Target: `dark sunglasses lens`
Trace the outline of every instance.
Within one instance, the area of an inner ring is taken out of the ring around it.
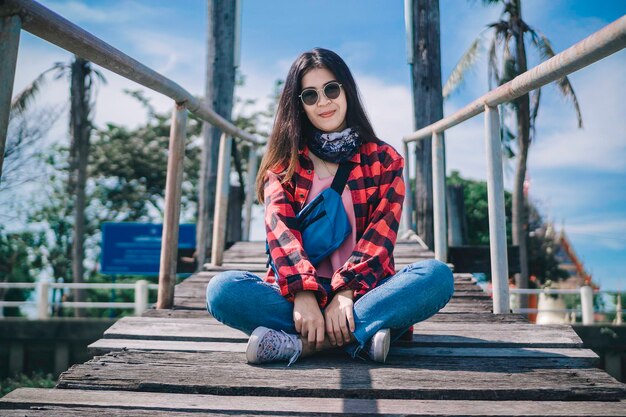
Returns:
[[[318,95],[316,91],[311,89],[312,90],[304,90],[301,95],[303,102],[307,105],[312,105],[316,104],[318,99]]]
[[[340,85],[337,83],[331,83],[327,85],[326,85],[324,89],[324,94],[330,99],[335,99],[339,97],[340,93]]]

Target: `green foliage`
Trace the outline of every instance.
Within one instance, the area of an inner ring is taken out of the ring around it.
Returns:
[[[464,189],[464,202],[465,206],[468,230],[468,240],[465,244],[472,245],[489,245],[489,230],[488,209],[487,186],[486,182],[466,179],[462,178],[458,171],[452,171],[451,175],[447,179],[447,183],[453,185],[462,185]],[[507,237],[507,243],[511,245],[511,212],[512,200],[511,193],[505,191],[505,206]]]
[[[557,244],[551,236],[547,235],[545,222],[536,207],[531,203],[529,207],[529,227],[531,231],[528,239],[529,255],[529,273],[537,278],[538,283],[543,283],[549,280],[556,281],[568,277],[567,272],[558,268],[558,262],[555,256]],[[464,201],[468,232],[468,238],[467,245],[489,245],[489,228],[487,186],[486,182],[465,179],[461,177],[459,171],[452,171],[446,182],[451,185],[462,185],[464,189]],[[507,244],[511,246],[511,217],[512,197],[511,193],[505,191],[505,207],[507,238]]]
[[[51,374],[44,375],[40,373],[36,373],[29,375],[20,373],[12,377],[0,380],[0,397],[2,397],[14,390],[20,388],[54,388],[56,381]]]
[[[119,221],[161,222],[163,214],[171,114],[157,112],[141,91],[126,91],[144,106],[147,112],[147,119],[137,127],[131,128],[111,123],[93,132],[88,163],[88,180],[86,190],[85,259],[85,282],[111,282],[112,277],[99,274],[100,232],[102,222]],[[73,197],[68,192],[70,151],[67,145],[54,145],[42,151],[40,158],[48,179],[45,191],[33,197],[26,215],[28,224],[38,227],[37,241],[30,241],[9,251],[0,231],[0,256],[10,256],[19,249],[23,252],[30,248],[40,248],[38,264],[31,255],[27,261],[21,254],[20,275],[13,271],[14,281],[27,281],[23,274],[30,273],[32,282],[43,270],[57,282],[70,282],[72,274],[71,256],[73,225]],[[182,188],[181,222],[194,222],[197,204],[198,177],[200,170],[202,121],[189,112],[185,147],[184,176]],[[267,136],[270,123],[273,118],[282,83],[278,81],[267,110],[242,113],[233,120],[238,127],[262,136]],[[104,301],[133,302],[133,290],[88,290],[85,301]],[[250,149],[246,146],[240,146],[234,157],[239,171],[246,170]],[[126,314],[132,310],[86,309],[87,315],[99,317]],[[136,282],[136,276],[117,276],[117,282]],[[72,309],[55,310],[55,315],[72,315]],[[243,104],[242,111],[255,104],[255,100],[248,100]],[[68,291],[62,294],[65,301],[72,301],[72,294]],[[156,283],[158,277],[140,277]],[[20,294],[23,298],[29,295],[27,291]]]
[[[42,267],[42,255],[39,249],[44,241],[44,234],[27,231],[23,231],[14,233],[8,233],[1,224],[0,226],[0,282],[34,282],[37,276]],[[9,301],[25,301],[30,293],[30,289],[21,289],[17,288],[6,289],[0,288],[0,300]],[[18,308],[10,307],[5,307],[3,312],[5,316],[17,316],[21,315]]]

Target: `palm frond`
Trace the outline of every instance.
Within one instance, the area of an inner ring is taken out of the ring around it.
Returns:
[[[573,106],[576,113],[578,126],[579,128],[583,128],[583,124],[582,115],[578,100],[573,88],[567,76],[555,81],[555,82],[563,96],[572,103]]]
[[[528,28],[528,31],[531,35],[531,41],[534,46],[539,50],[542,61],[549,59],[555,56],[555,53],[552,46],[550,41],[542,34],[532,28]]]
[[[39,93],[42,87],[46,81],[46,75],[48,71],[44,71],[13,99],[11,105],[11,112],[24,113],[29,106],[35,99]]]
[[[567,76],[554,81],[556,84],[563,97],[572,102],[577,117],[578,127],[582,129],[583,125],[582,115],[577,97],[571,84]],[[530,34],[531,32],[532,44],[539,50],[542,60],[550,59],[556,55],[551,43],[547,37],[539,31],[529,28]]]
[[[503,68],[500,83],[503,84],[508,82],[515,78],[518,74],[517,63],[516,59],[514,55],[508,55],[505,59],[504,57]]]
[[[492,85],[492,81],[494,81],[496,85],[500,85],[501,76],[498,69],[498,59],[496,46],[497,44],[497,38],[494,36],[491,40],[488,53],[488,84],[490,90],[494,88],[494,85]]]
[[[480,54],[480,48],[482,40],[481,36],[479,35],[470,46],[455,66],[444,85],[442,94],[444,99],[448,98],[462,83],[464,80],[465,75],[468,69],[473,66]]]

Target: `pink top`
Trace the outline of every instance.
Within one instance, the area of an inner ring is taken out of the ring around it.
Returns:
[[[342,194],[342,201],[352,229],[351,233],[339,248],[317,266],[317,271],[318,277],[332,278],[335,271],[342,267],[351,255],[353,250],[356,245],[356,226],[355,215],[352,197],[350,191],[346,185]],[[334,177],[330,176],[322,179],[318,177],[317,173],[314,173],[312,185],[305,202],[305,205],[314,199],[320,193],[331,186]]]

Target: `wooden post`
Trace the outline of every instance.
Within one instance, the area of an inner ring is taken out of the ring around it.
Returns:
[[[580,289],[581,297],[582,319],[583,325],[590,325],[594,323],[593,290],[591,286],[582,286]]]
[[[21,19],[17,16],[9,16],[0,18],[0,119],[0,181],[1,181],[3,162],[5,151],[8,125],[10,113],[12,93],[13,88],[20,34],[21,30]]]
[[[46,281],[41,281],[37,284],[39,296],[38,303],[38,319],[49,319],[49,295],[50,283]]]
[[[455,185],[446,185],[446,200],[448,229],[448,242],[449,246],[462,246],[466,239],[467,224],[464,202],[464,188],[462,184]]]
[[[250,240],[250,233],[252,210],[252,206],[254,202],[256,193],[255,182],[255,175],[257,170],[258,160],[257,146],[251,146],[248,159],[247,186],[245,204],[245,214],[243,234],[243,240],[248,241]]]
[[[144,280],[138,280],[135,284],[134,305],[135,303],[135,316],[140,316],[148,307],[148,281]]]
[[[412,220],[413,216],[413,192],[411,186],[410,180],[409,153],[409,146],[407,142],[403,142],[403,149],[405,162],[404,171],[404,178],[406,190],[404,204],[403,215],[403,219],[401,227],[406,231],[413,230]]]
[[[231,158],[232,138],[223,133],[221,137],[219,150],[218,163],[218,177],[216,186],[215,207],[211,263],[216,266],[222,265],[223,261],[223,254],[225,243],[226,225],[228,201],[230,184],[230,166]]]
[[[616,316],[614,322],[614,324],[620,325],[623,323],[622,318],[622,310],[621,293],[619,292],[617,293],[616,312]]]
[[[443,118],[443,103],[441,74],[440,23],[439,0],[412,0],[410,5],[405,5],[405,10],[410,11],[411,15],[407,22],[411,25],[410,32],[410,49],[413,55],[410,62],[413,97],[414,128],[422,128]],[[432,183],[432,143],[430,137],[416,143],[414,152],[415,158],[415,179],[414,202],[417,234],[421,237],[428,247],[433,248],[435,244],[434,239],[433,196]]]
[[[179,230],[179,224],[181,197],[181,187],[183,175],[183,163],[185,146],[187,111],[185,106],[176,104],[172,114],[169,145],[169,150],[165,196],[165,204],[159,276],[159,285],[156,309],[168,309],[172,307],[174,298],[174,289],[176,282],[176,270]]]
[[[9,375],[13,375],[24,371],[24,342],[20,340],[13,340],[9,342],[9,359],[8,367]]]
[[[445,177],[444,148],[444,140],[442,132],[434,132],[432,136],[432,153],[433,169],[432,173],[433,181],[433,197],[434,245],[435,259],[443,262],[447,262],[447,232],[446,209]]]
[[[230,121],[233,105],[235,81],[235,70],[236,62],[235,58],[237,18],[237,2],[230,0],[207,0],[208,26],[205,102],[218,114]],[[216,157],[219,151],[220,141],[220,128],[204,122],[203,127],[203,143],[199,184],[199,204],[196,236],[197,248],[197,271],[202,270],[209,247],[213,247],[210,239],[213,228],[211,221],[215,214],[213,210],[216,205],[218,176],[219,169]]]
[[[497,107],[485,106],[485,139],[488,173],[488,200],[490,247],[493,295],[493,314],[506,314],[510,313],[509,300],[508,277],[508,266],[506,232],[503,177],[499,114]]]

